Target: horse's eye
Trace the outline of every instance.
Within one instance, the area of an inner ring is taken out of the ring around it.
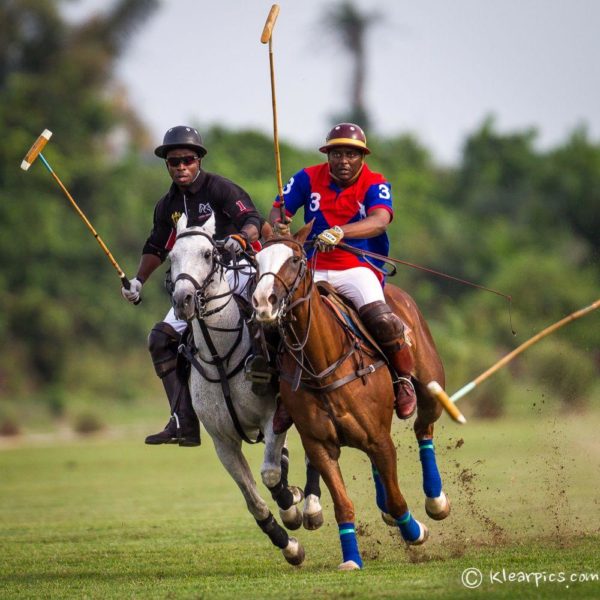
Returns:
[[[294,256],[292,259],[292,263],[296,264],[300,262],[300,257]]]
[[[211,250],[206,250],[203,255],[205,260],[210,260],[213,254]]]

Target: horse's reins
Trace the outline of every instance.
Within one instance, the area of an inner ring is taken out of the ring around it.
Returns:
[[[497,290],[450,275],[421,265],[383,255],[363,249],[357,248],[343,242],[339,242],[336,247],[361,257],[373,268],[381,273],[385,276],[394,276],[397,271],[395,264],[399,264],[416,269],[472,287],[495,294],[504,298],[508,301],[509,318],[511,330],[513,335],[517,335],[512,326],[512,296],[503,293]],[[392,270],[388,271],[377,266],[367,259],[368,257],[373,258],[384,263],[391,266]]]
[[[278,273],[270,272],[261,274],[258,281],[264,276],[271,275],[280,282],[286,292],[286,297],[281,301],[278,319],[278,328],[280,332],[282,346],[288,351],[298,368],[294,377],[289,376],[282,372],[281,377],[291,382],[293,392],[301,386],[314,392],[324,393],[332,391],[359,377],[363,378],[386,363],[382,361],[363,367],[362,353],[356,338],[350,334],[348,328],[344,326],[344,331],[349,338],[350,344],[349,350],[324,370],[317,373],[303,351],[308,340],[312,320],[311,299],[315,282],[311,276],[310,284],[305,294],[292,301],[292,297],[296,294],[307,272],[307,261],[303,244],[291,239],[284,241],[294,243],[299,249],[302,254],[296,274],[293,281],[289,286]],[[311,385],[302,379],[302,372],[311,380],[319,382],[330,376],[347,360],[357,351],[361,352],[360,369],[327,385]],[[308,303],[308,313],[306,330],[304,340],[299,340],[293,327],[293,323],[285,318],[296,307],[306,302]],[[282,241],[277,239],[266,241],[263,247]],[[297,341],[291,342],[285,333],[290,333]],[[314,261],[311,267],[311,275],[314,275]]]
[[[190,363],[204,379],[212,383],[220,383],[226,404],[236,430],[239,436],[248,443],[257,443],[263,440],[264,436],[261,431],[254,442],[247,436],[242,427],[233,404],[229,383],[229,379],[241,371],[250,353],[252,348],[228,374],[224,363],[228,363],[242,338],[244,321],[241,313],[237,326],[233,328],[224,328],[206,325],[205,319],[223,310],[233,299],[233,291],[210,297],[206,296],[205,292],[214,280],[214,275],[223,269],[223,264],[218,260],[216,244],[210,235],[198,230],[187,230],[177,235],[176,239],[189,236],[200,235],[208,239],[213,246],[213,267],[202,285],[187,273],[180,273],[173,282],[173,287],[179,280],[187,280],[193,284],[195,291],[195,298],[194,317],[198,322],[212,359],[208,360],[203,359],[194,346],[179,345],[178,350]],[[221,357],[218,352],[210,334],[210,330],[224,332],[237,332],[236,338],[225,356]],[[209,377],[205,369],[198,358],[208,365],[215,366],[219,374],[219,379]],[[205,310],[208,302],[224,298],[229,296],[228,300],[213,310]]]

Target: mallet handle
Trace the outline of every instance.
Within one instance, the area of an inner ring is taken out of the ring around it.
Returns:
[[[285,207],[283,193],[282,177],[278,133],[277,112],[275,82],[274,59],[272,44],[272,36],[274,25],[280,10],[279,4],[273,4],[266,21],[261,38],[262,43],[269,43],[269,58],[272,106],[274,146],[278,192],[280,204],[280,213],[281,223],[285,222]]]
[[[67,189],[46,160],[41,152],[39,152],[39,157],[47,169],[69,200],[71,204],[84,222],[98,243],[117,272],[125,288],[129,290],[130,283],[123,271],[91,223],[83,212],[79,207]],[[141,302],[141,298],[135,303],[138,304]]]
[[[600,307],[600,298],[590,305],[572,313],[559,321],[549,326],[522,344],[493,365],[483,373],[452,395],[450,399],[453,403],[471,391],[480,383],[489,377],[525,350],[556,330],[571,322],[584,316]]]

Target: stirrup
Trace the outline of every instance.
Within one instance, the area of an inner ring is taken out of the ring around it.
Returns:
[[[410,376],[398,376],[396,380],[395,379],[395,383],[400,383],[398,382],[403,381],[407,383],[410,387],[415,395],[416,397],[416,390],[414,386],[414,384]]]
[[[271,382],[273,377],[272,374],[272,370],[263,356],[259,355],[249,355],[245,362],[244,369],[246,380],[253,382],[251,383],[267,384]]]

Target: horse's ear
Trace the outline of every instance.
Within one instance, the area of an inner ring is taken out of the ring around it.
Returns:
[[[186,214],[182,214],[179,218],[177,222],[177,228],[176,230],[178,235],[180,233],[187,228],[187,218]]]
[[[305,225],[293,236],[295,240],[303,244],[306,240],[312,229],[315,219],[313,219]]]
[[[215,234],[216,224],[214,212],[211,212],[210,216],[202,225],[202,229],[212,237]]]
[[[261,229],[260,237],[265,241],[273,237],[274,233],[272,225],[267,221],[265,221],[262,226]]]

